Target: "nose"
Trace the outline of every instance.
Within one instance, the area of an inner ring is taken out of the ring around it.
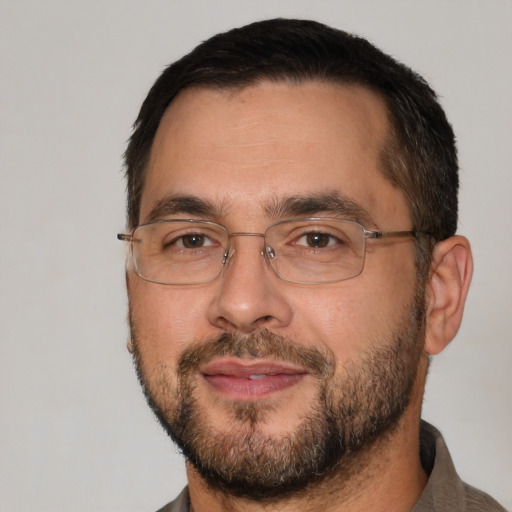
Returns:
[[[245,233],[236,233],[231,236],[231,243],[229,256],[222,273],[217,280],[218,291],[210,304],[208,313],[210,323],[224,330],[245,333],[249,333],[259,329],[284,327],[289,324],[292,316],[292,308],[283,293],[285,283],[277,278],[268,264],[263,252],[262,235]]]

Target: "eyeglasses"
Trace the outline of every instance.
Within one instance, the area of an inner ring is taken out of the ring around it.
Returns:
[[[235,253],[230,239],[241,236],[261,237],[263,241],[262,253],[275,274],[282,280],[302,284],[320,284],[336,282],[356,277],[363,271],[367,239],[412,238],[424,233],[416,231],[370,231],[355,222],[331,218],[302,218],[277,222],[269,226],[264,233],[228,232],[226,228],[216,223],[194,219],[162,220],[139,225],[129,234],[118,234],[116,238],[130,243],[133,262],[136,273],[146,281],[168,285],[192,285],[210,282],[220,275],[224,266]]]

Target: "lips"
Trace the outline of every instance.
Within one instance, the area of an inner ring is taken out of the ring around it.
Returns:
[[[302,380],[308,374],[305,370],[287,364],[270,361],[231,358],[212,361],[200,369],[201,373],[208,384],[216,391],[232,399],[252,401],[266,398],[270,395],[289,388]]]

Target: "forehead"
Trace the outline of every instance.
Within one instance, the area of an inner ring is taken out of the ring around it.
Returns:
[[[165,113],[154,140],[142,198],[141,221],[146,220],[155,204],[164,197],[176,195],[193,195],[218,204],[223,216],[242,208],[253,215],[269,211],[268,203],[278,203],[282,198],[333,193],[346,197],[373,211],[405,204],[402,194],[384,179],[379,169],[379,156],[388,132],[388,120],[384,103],[378,95],[363,87],[316,82],[297,84],[263,82],[257,85],[233,91],[198,88],[186,89],[176,98]]]

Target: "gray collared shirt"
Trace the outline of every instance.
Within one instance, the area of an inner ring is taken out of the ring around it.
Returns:
[[[411,511],[413,512],[506,512],[504,508],[488,495],[464,483],[457,474],[449,452],[440,432],[428,423],[422,421],[420,435],[420,451],[422,464],[429,477],[428,482],[419,500]],[[186,487],[175,500],[162,508],[157,512],[190,512],[188,489]]]

